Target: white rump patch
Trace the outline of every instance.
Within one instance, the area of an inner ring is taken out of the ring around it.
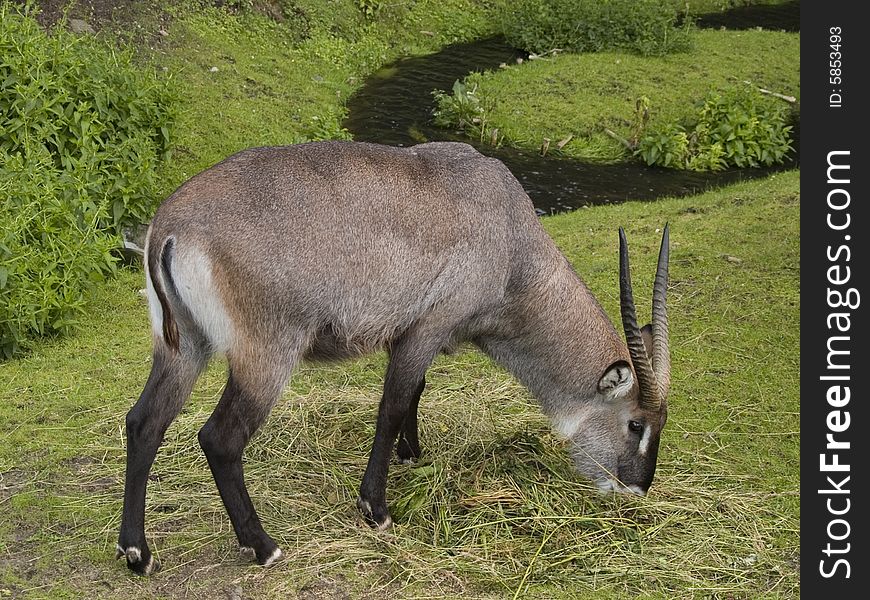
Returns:
[[[225,353],[230,349],[234,338],[231,321],[224,307],[219,291],[213,282],[211,265],[207,256],[195,246],[176,242],[175,255],[171,263],[171,274],[179,296],[209,340],[214,352]]]
[[[209,259],[199,248],[182,240],[176,240],[173,258],[169,266],[172,281],[182,302],[191,313],[209,341],[213,352],[226,353],[230,348],[234,339],[232,323],[225,309],[219,292],[212,278],[212,269]],[[163,274],[162,264],[149,265],[150,276],[146,278],[146,293],[153,332],[155,336],[163,338],[163,319],[162,308],[154,288],[151,276],[161,277],[161,283],[164,291],[168,296],[170,287]],[[146,248],[151,243],[149,230],[149,238],[146,242]]]
[[[234,339],[232,323],[224,307],[220,293],[213,281],[211,264],[207,256],[198,247],[181,242],[176,242],[175,253],[170,265],[171,275],[181,301],[190,312],[210,343],[213,352],[226,353],[231,347]]]

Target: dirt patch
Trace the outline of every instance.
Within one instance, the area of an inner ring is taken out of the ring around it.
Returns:
[[[130,43],[135,48],[153,50],[160,45],[168,34],[171,18],[159,3],[145,2],[120,2],[116,0],[42,0],[36,3],[39,9],[36,19],[46,29],[65,23],[66,28],[82,33],[108,34],[110,37]],[[24,5],[26,0],[13,0],[15,4]]]
[[[14,495],[23,490],[28,482],[29,476],[25,471],[18,469],[11,469],[11,470],[0,473],[0,503],[7,501]]]
[[[300,600],[350,600],[350,595],[342,581],[322,578],[305,585],[300,589],[297,598]]]

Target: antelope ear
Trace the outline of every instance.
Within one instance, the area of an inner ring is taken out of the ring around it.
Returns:
[[[653,347],[652,324],[647,324],[641,329],[641,333],[647,355],[651,358],[653,355]]]
[[[610,366],[601,377],[598,383],[598,390],[608,400],[614,400],[626,397],[632,388],[634,381],[633,373],[629,364],[625,361],[617,361]]]

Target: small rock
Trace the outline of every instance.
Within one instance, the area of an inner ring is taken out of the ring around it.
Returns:
[[[210,72],[215,73],[219,71],[218,67],[216,66],[214,66],[209,69]]]
[[[165,37],[169,36],[169,32],[163,29],[161,29],[157,32],[160,36]]]
[[[91,25],[85,21],[80,19],[69,19],[69,27],[72,32],[78,34],[95,34],[95,31]]]
[[[232,587],[225,590],[226,598],[228,600],[243,600],[242,592],[242,588],[237,585]]]

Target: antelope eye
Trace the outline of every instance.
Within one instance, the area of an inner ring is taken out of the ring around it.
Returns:
[[[630,420],[628,424],[629,430],[634,433],[640,433],[643,431],[644,427],[642,423],[638,421],[634,420]]]

